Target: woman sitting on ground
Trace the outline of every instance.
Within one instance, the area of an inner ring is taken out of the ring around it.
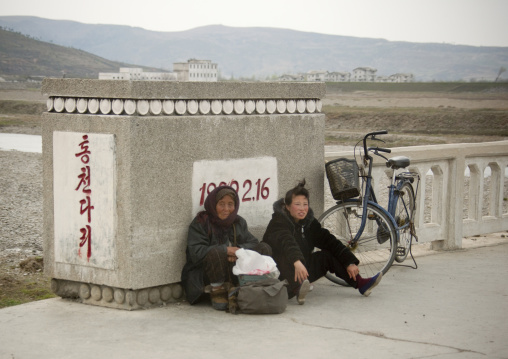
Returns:
[[[311,283],[324,276],[328,271],[348,282],[353,288],[357,288],[362,295],[368,296],[373,288],[381,281],[382,272],[370,278],[362,278],[359,273],[359,261],[354,254],[316,220],[309,206],[309,193],[305,187],[305,179],[295,187],[287,192],[285,197],[275,202],[273,206],[274,212],[263,238],[263,242],[269,244],[273,251],[273,257],[280,272],[280,280],[286,279],[289,283],[288,292],[289,298],[296,296],[299,304],[304,304],[305,298],[311,287]],[[314,252],[315,246],[321,250]]]
[[[241,248],[253,250],[263,255],[271,255],[271,248],[265,243],[260,243],[249,231],[245,219],[238,215],[239,199],[237,192],[230,186],[219,186],[209,194],[204,203],[204,210],[197,215],[189,226],[186,254],[187,261],[183,269],[181,278],[186,294],[187,299],[190,304],[195,304],[205,291],[205,286],[209,288],[213,308],[226,311],[228,303],[228,295],[227,290],[231,281],[236,281],[236,277],[232,273],[232,268],[236,261],[236,251]]]

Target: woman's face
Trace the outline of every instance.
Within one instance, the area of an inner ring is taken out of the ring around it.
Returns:
[[[216,210],[218,217],[222,220],[226,219],[234,210],[235,208],[235,203],[232,197],[228,195],[226,195],[220,199],[217,203],[216,206]]]
[[[304,195],[300,195],[296,196],[293,196],[291,205],[286,205],[286,208],[295,221],[298,222],[299,220],[303,220],[307,215],[309,209],[309,205],[308,200]]]

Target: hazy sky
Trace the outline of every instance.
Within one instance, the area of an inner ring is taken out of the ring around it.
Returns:
[[[132,26],[158,31],[181,31],[207,25],[219,24],[235,27],[273,27],[328,34],[362,37],[379,38],[395,41],[428,42],[472,45],[477,46],[508,46],[508,0],[238,0],[146,0],[142,1],[128,0],[90,0],[82,1],[56,0],[0,0],[0,16],[13,15],[37,16],[50,19],[71,20],[93,24],[115,24]]]

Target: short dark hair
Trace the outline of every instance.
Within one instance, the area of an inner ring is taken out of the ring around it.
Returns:
[[[294,196],[298,196],[301,195],[305,196],[308,201],[309,199],[309,191],[304,187],[306,183],[305,179],[303,179],[293,188],[286,193],[284,201],[285,205],[291,205]]]

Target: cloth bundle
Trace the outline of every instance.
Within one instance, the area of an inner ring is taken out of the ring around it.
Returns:
[[[278,278],[280,273],[277,267],[275,262],[272,258],[268,256],[262,255],[254,251],[241,248],[236,251],[237,260],[235,265],[232,270],[234,275],[265,275],[271,278]]]

